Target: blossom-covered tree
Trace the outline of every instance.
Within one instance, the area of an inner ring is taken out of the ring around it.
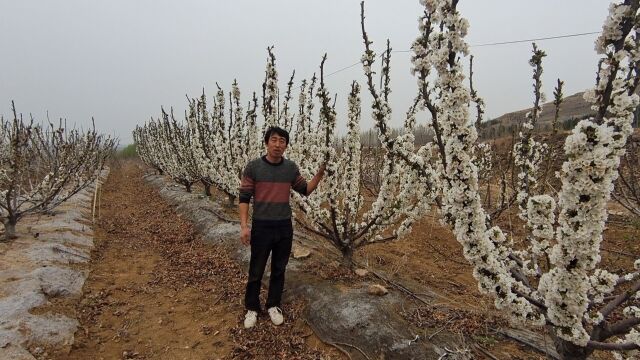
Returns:
[[[186,114],[186,125],[178,124],[172,115],[169,121],[169,115],[163,112],[163,121],[152,121],[134,131],[134,139],[139,146],[138,153],[144,162],[170,176],[177,182],[186,186],[189,192],[193,183],[200,181],[207,186],[212,185],[227,196],[229,204],[233,204],[238,195],[242,170],[250,160],[259,156],[264,149],[262,134],[268,124],[292,128],[294,115],[290,105],[293,75],[288,83],[288,87],[282,108],[280,105],[273,47],[269,47],[263,90],[261,111],[263,116],[262,132],[260,132],[257,123],[258,100],[255,93],[248,104],[246,114],[242,104],[239,85],[234,81],[227,101],[224,90],[218,85],[212,108],[208,110],[205,92],[196,99],[188,98],[189,108]]]
[[[415,174],[407,165],[394,159],[390,152],[385,152],[379,191],[370,206],[364,202],[361,178],[361,159],[360,128],[361,111],[360,88],[357,82],[353,82],[348,98],[347,133],[342,146],[336,147],[333,141],[336,124],[336,113],[324,81],[324,70],[325,54],[320,67],[320,86],[317,93],[319,103],[319,114],[317,123],[312,126],[310,114],[303,110],[311,108],[308,104],[302,111],[296,137],[299,141],[292,146],[290,155],[300,165],[303,175],[309,176],[323,163],[327,165],[326,177],[317,190],[307,198],[294,193],[296,222],[309,231],[330,241],[343,254],[343,263],[347,266],[352,266],[352,258],[354,250],[369,243],[393,240],[407,234],[413,222],[424,214],[429,203],[421,201],[427,194],[424,187],[415,183]],[[300,98],[306,100],[303,87]],[[336,186],[341,190],[336,192]]]
[[[412,47],[413,70],[418,78],[419,106],[427,109],[435,136],[433,148],[435,157],[424,155],[401,146],[402,140],[389,138],[383,118],[390,112],[387,102],[374,85],[371,69],[375,58],[363,27],[364,46],[363,67],[374,102],[373,116],[383,145],[423,175],[423,182],[438,194],[436,198],[444,221],[451,226],[457,240],[462,244],[464,256],[474,267],[473,273],[482,292],[493,297],[497,308],[504,311],[515,322],[549,326],[558,351],[565,359],[584,359],[596,349],[624,352],[640,349],[638,294],[640,259],[628,273],[614,274],[599,267],[602,234],[607,216],[606,202],[610,199],[620,159],[624,152],[638,98],[635,94],[640,76],[638,72],[638,0],[629,0],[612,5],[602,33],[596,42],[596,51],[602,55],[595,88],[584,94],[597,112],[595,117],[581,121],[567,138],[565,144],[566,160],[559,175],[562,185],[557,201],[550,195],[527,196],[525,217],[531,230],[531,241],[523,248],[515,248],[500,227],[491,227],[489,218],[481,203],[478,187],[478,170],[472,159],[478,134],[468,111],[473,96],[465,85],[462,59],[470,52],[465,41],[468,25],[457,9],[458,0],[421,0],[424,10],[419,23],[419,35]],[[535,257],[547,258],[544,263],[532,262]],[[387,91],[384,79],[381,93]]]
[[[256,124],[256,114],[257,100],[254,93],[253,100],[245,116],[241,101],[239,85],[234,81],[229,97],[229,104],[228,121],[226,121],[225,106],[225,93],[219,86],[211,113],[207,110],[205,93],[197,100],[191,98],[187,120],[191,135],[194,139],[191,148],[197,163],[200,174],[208,179],[210,183],[227,195],[229,204],[233,204],[238,195],[238,190],[242,171],[247,162],[258,154],[259,148],[255,143],[259,140]]]
[[[170,114],[161,109],[162,117],[157,120],[153,119],[142,127],[137,127],[134,131],[133,135],[137,151],[143,161],[158,167],[175,181],[184,186],[190,193],[192,185],[202,179],[195,156],[191,150],[194,139],[192,138],[188,128],[176,120],[172,109]]]
[[[67,129],[61,121],[57,126],[50,124],[46,126],[35,124],[33,118],[28,122],[18,115],[12,102],[13,120],[0,118],[0,218],[4,226],[4,240],[15,238],[15,226],[20,219],[29,214],[47,213],[92,183],[103,168],[106,161],[115,151],[116,140],[96,133],[94,128],[84,132],[76,129]]]

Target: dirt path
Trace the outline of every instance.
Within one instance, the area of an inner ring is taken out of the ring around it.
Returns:
[[[126,163],[120,168],[113,169],[105,185],[102,200],[101,218],[95,229],[96,248],[92,257],[91,272],[84,288],[84,293],[76,312],[81,325],[76,335],[76,341],[69,354],[49,353],[55,359],[143,359],[296,358],[337,358],[339,354],[336,350],[326,347],[315,338],[299,317],[302,304],[296,302],[290,305],[287,322],[282,327],[274,328],[265,317],[260,318],[258,328],[248,331],[242,329],[243,309],[241,300],[244,289],[245,271],[222,250],[200,242],[190,223],[180,218],[141,177],[141,172],[133,163]]]

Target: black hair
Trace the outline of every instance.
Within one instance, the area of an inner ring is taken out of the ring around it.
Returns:
[[[264,141],[266,145],[269,141],[269,139],[274,133],[282,137],[284,137],[287,145],[289,144],[289,135],[288,131],[276,126],[273,126],[268,128],[265,132],[264,137]]]

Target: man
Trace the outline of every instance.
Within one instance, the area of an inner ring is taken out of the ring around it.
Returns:
[[[271,271],[268,295],[266,305],[271,321],[276,325],[282,324],[284,320],[280,306],[285,277],[285,271],[291,251],[293,234],[291,218],[290,193],[292,189],[305,196],[313,193],[324,174],[324,164],[309,183],[300,174],[298,166],[294,162],[282,157],[289,143],[289,135],[287,131],[278,127],[271,127],[263,134],[267,154],[248,163],[243,173],[240,187],[239,204],[241,227],[241,243],[251,246],[251,253],[248,279],[245,296],[245,307],[247,311],[244,323],[245,329],[255,326],[260,308],[259,297],[261,282],[269,255],[271,253]],[[249,201],[254,197],[252,227],[248,227]]]

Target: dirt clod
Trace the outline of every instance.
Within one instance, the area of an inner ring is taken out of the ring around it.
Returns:
[[[377,284],[373,284],[368,287],[368,293],[372,295],[382,296],[387,294],[388,292],[387,288],[381,285]]]

